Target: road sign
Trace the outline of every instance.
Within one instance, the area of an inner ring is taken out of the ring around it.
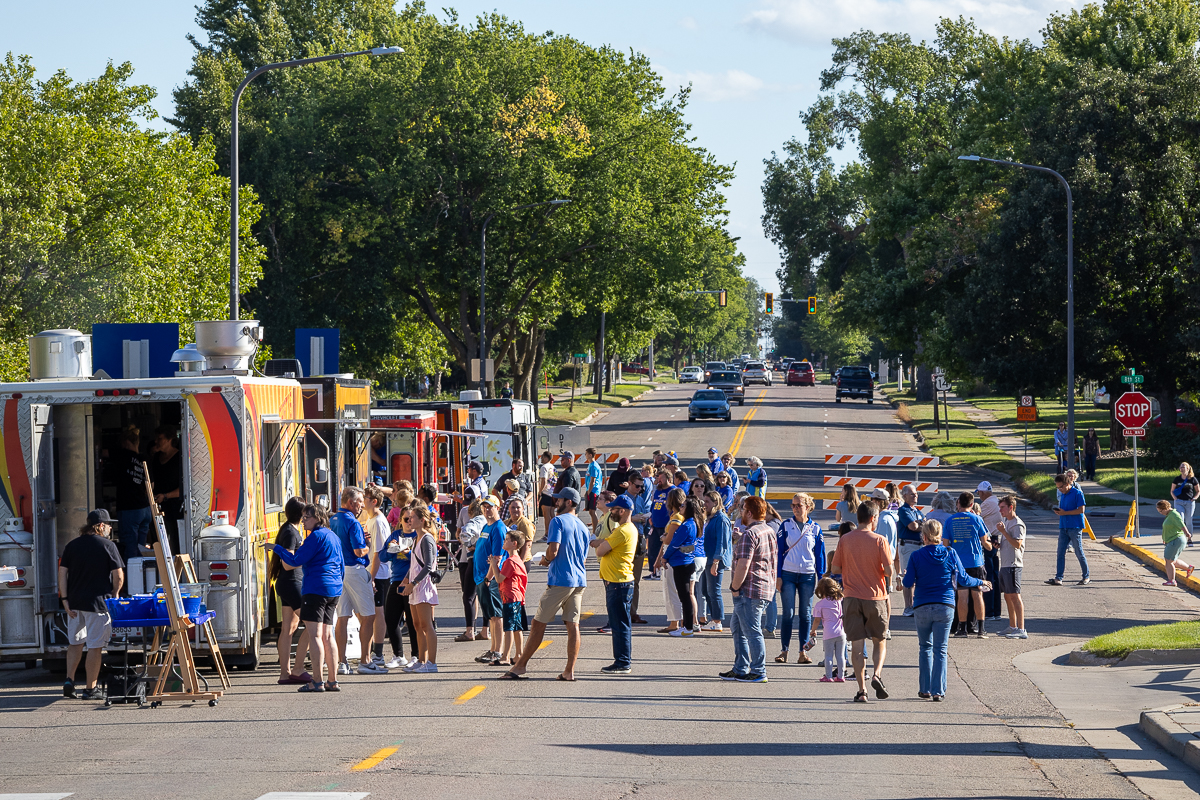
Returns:
[[[1020,397],[1019,405],[1023,407],[1030,407],[1034,406],[1034,404],[1032,396],[1025,395]]]
[[[944,375],[936,375],[935,387],[938,392],[947,392],[951,391],[951,385]]]
[[[1038,414],[1036,406],[1028,406],[1022,405],[1017,407],[1017,422],[1036,422],[1038,419]]]
[[[1122,384],[1144,384],[1144,375],[1122,375],[1120,378]]]
[[[1146,428],[1123,428],[1123,436],[1128,437],[1146,437]]]
[[[587,354],[579,353],[581,354],[573,354],[573,358],[578,359],[585,359],[587,358]]]
[[[1130,391],[1121,395],[1116,402],[1115,411],[1116,420],[1126,429],[1144,428],[1151,418],[1151,402],[1141,391]]]

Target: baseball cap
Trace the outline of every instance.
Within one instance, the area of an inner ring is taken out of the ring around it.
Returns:
[[[499,507],[501,504],[499,499],[494,495],[489,494],[480,501],[484,505],[489,505],[495,507]]]
[[[715,447],[711,447],[708,449],[708,453],[714,454],[718,453],[718,451]]]
[[[621,470],[629,470],[631,466],[631,460],[623,456],[618,462],[618,468]]]
[[[574,459],[576,454],[569,450],[567,450],[562,452],[562,458],[567,459],[565,458]]]
[[[579,492],[572,487],[564,487],[561,491],[554,493],[552,496],[559,499],[566,499],[578,506],[580,500]]]
[[[992,492],[992,486],[989,481],[984,480],[978,484],[976,491],[981,491]]]
[[[464,500],[468,501],[478,498],[480,493],[479,488],[474,485],[467,485],[463,492]]]
[[[618,508],[632,510],[633,506],[631,499],[626,495],[622,494],[617,496],[616,498],[608,503],[609,508]]]
[[[677,459],[673,456],[668,455],[665,459],[665,465],[678,466],[679,463]]]
[[[871,492],[871,497],[884,500],[890,500],[890,496],[886,490],[882,488],[876,488]]]
[[[86,524],[91,525],[95,525],[101,523],[111,524],[114,520],[110,516],[106,509],[101,508],[90,512],[86,519]]]
[[[472,469],[482,473],[482,466],[480,462],[472,460],[468,465],[468,469]]]

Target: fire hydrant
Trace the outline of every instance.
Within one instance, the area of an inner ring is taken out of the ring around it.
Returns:
[[[548,410],[553,410],[554,406],[554,398],[552,394],[548,394],[548,401],[547,406]]]

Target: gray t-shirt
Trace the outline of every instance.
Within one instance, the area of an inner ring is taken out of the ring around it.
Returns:
[[[1002,535],[999,550],[999,568],[1018,567],[1023,567],[1023,559],[1024,547],[1018,549],[1012,546],[1006,537]],[[1026,524],[1018,517],[1014,516],[1012,520],[1002,520],[1009,536],[1023,543],[1026,536]]]

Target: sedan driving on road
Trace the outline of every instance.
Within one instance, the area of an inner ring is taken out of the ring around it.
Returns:
[[[705,378],[704,370],[698,366],[687,366],[680,372],[679,383],[699,382]]]
[[[765,366],[763,362],[759,361],[751,361],[746,364],[742,373],[742,380],[744,385],[749,385],[753,383],[760,383],[770,387],[771,384],[771,370]]]
[[[690,402],[688,411],[689,417],[689,422],[694,422],[698,419],[705,418],[718,418],[727,421],[731,421],[731,407],[723,392],[715,389],[702,389],[695,392]]]
[[[811,362],[802,361],[798,362],[793,362],[787,372],[785,382],[787,386],[797,385],[800,386],[815,386],[815,371]]]

